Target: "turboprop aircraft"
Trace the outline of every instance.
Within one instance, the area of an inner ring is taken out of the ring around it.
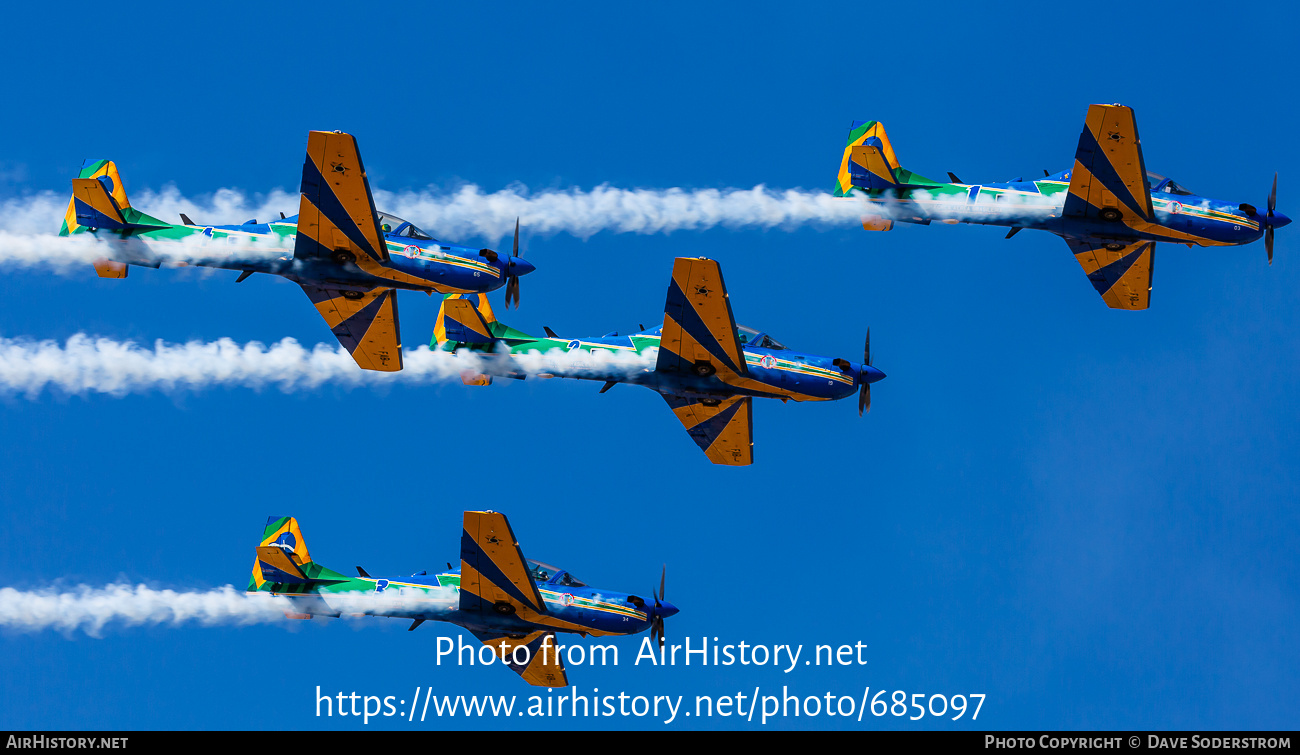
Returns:
[[[523,380],[524,374],[512,366],[512,359],[540,352],[618,352],[646,357],[642,369],[575,361],[571,370],[560,370],[547,375],[604,381],[600,394],[620,383],[642,385],[659,392],[696,442],[714,464],[741,466],[753,463],[752,401],[755,397],[802,401],[836,400],[859,393],[859,415],[870,408],[870,385],[886,376],[871,365],[869,329],[862,363],[792,351],[765,332],[737,326],[717,261],[703,258],[677,258],[669,285],[663,326],[625,336],[612,332],[599,337],[562,338],[546,327],[546,337],[531,336],[497,322],[485,296],[477,296],[477,306],[466,298],[455,294],[444,299],[435,326],[432,348],[455,351],[463,349],[497,356],[483,361],[493,372],[461,376],[466,385],[487,385],[494,374]]]
[[[354,136],[345,133],[313,131],[309,133],[307,155],[303,166],[299,215],[259,223],[255,218],[240,225],[201,225],[182,214],[180,225],[162,221],[131,206],[114,162],[88,159],[75,180],[60,236],[86,233],[113,243],[106,245],[109,256],[93,263],[101,278],[126,278],[129,265],[158,268],[163,265],[213,267],[240,271],[237,283],[257,272],[277,275],[298,283],[339,340],[363,369],[386,371],[403,369],[396,295],[398,289],[445,293],[487,292],[505,286],[507,303],[519,301],[519,277],[535,269],[518,252],[519,228],[516,222],[513,252],[508,256],[489,249],[473,249],[438,241],[412,223],[376,210]]]
[[[652,589],[650,598],[588,586],[565,569],[525,558],[505,515],[490,511],[464,511],[460,567],[430,575],[424,570],[411,576],[373,577],[360,566],[353,578],[313,562],[295,517],[269,517],[258,548],[247,592],[265,593],[288,602],[287,617],[297,619],[359,614],[412,620],[409,631],[428,621],[448,622],[467,629],[513,671],[534,686],[565,687],[568,683],[556,636],[556,632],[592,636],[629,635],[650,629],[652,640],[664,645],[664,620],[679,611],[664,599],[665,567],[656,593]]]
[[[1116,105],[1090,105],[1072,168],[1028,182],[1020,178],[998,183],[966,184],[949,171],[950,183],[934,181],[902,168],[880,121],[853,122],[834,191],[835,196],[861,196],[872,206],[873,213],[862,218],[865,230],[890,231],[895,221],[929,225],[932,221],[1009,226],[1008,239],[1024,228],[1047,230],[1062,237],[1105,302],[1111,308],[1137,310],[1149,307],[1155,243],[1164,242],[1203,246],[1247,244],[1263,237],[1268,259],[1272,263],[1274,230],[1292,222],[1275,208],[1277,181],[1276,173],[1264,213],[1253,205],[1198,196],[1170,178],[1146,170],[1132,108]]]

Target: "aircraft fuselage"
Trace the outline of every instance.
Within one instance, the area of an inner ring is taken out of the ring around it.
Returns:
[[[495,260],[484,256],[481,250],[443,243],[433,239],[423,240],[386,235],[384,240],[390,260],[373,270],[362,269],[355,260],[315,259],[294,259],[294,247],[297,227],[296,216],[272,223],[217,226],[161,225],[149,230],[113,231],[95,228],[87,232],[110,243],[111,260],[144,267],[197,266],[276,275],[301,283],[365,291],[377,286],[442,293],[487,293],[505,284],[510,257],[501,254]]]
[[[883,217],[901,222],[928,224],[932,222],[982,224],[1043,230],[1069,237],[1104,242],[1159,241],[1203,246],[1251,244],[1263,235],[1262,210],[1252,217],[1238,203],[1187,194],[1151,193],[1156,222],[1151,224],[1066,217],[1063,212],[1070,181],[1070,170],[1037,180],[981,184],[942,184],[904,187],[898,190],[867,191],[855,186],[848,195],[862,198]]]

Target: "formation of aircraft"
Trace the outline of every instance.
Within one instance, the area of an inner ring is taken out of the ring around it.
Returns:
[[[239,225],[200,225],[181,214],[181,224],[166,223],[131,206],[114,162],[88,159],[75,180],[60,236],[87,233],[112,242],[111,257],[95,262],[96,272],[103,278],[126,278],[129,265],[157,268],[165,264],[202,266],[241,271],[237,283],[256,273],[277,275],[298,283],[339,340],[363,370],[396,371],[403,367],[396,294],[401,289],[435,293],[483,293],[506,286],[507,305],[519,302],[519,277],[535,270],[518,252],[519,229],[516,223],[513,253],[506,255],[490,249],[473,249],[441,242],[405,220],[376,210],[355,138],[347,133],[315,131],[309,133],[298,215],[260,223],[255,218]]]
[[[180,224],[164,222],[131,206],[113,161],[87,160],[76,179],[60,235],[89,234],[112,243],[107,257],[93,264],[100,278],[126,278],[129,266],[192,265],[237,270],[239,283],[254,273],[277,275],[297,282],[362,369],[390,371],[403,369],[396,292],[402,289],[444,294],[431,345],[436,349],[477,353],[486,371],[462,376],[469,385],[488,385],[494,376],[524,378],[515,360],[532,354],[577,353],[572,368],[545,375],[602,381],[601,394],[623,382],[657,391],[712,463],[742,467],[753,462],[752,399],[835,401],[857,393],[859,416],[870,409],[872,384],[886,376],[871,364],[869,330],[861,362],[793,351],[765,332],[737,325],[718,262],[704,258],[676,258],[660,326],[626,335],[562,338],[548,327],[541,338],[498,323],[485,294],[504,286],[507,307],[519,304],[519,278],[535,269],[519,254],[519,223],[510,254],[443,243],[408,221],[377,211],[354,137],[346,133],[314,131],[309,135],[298,214],[264,223],[201,226],[182,214]],[[1008,239],[1026,227],[1061,235],[1108,307],[1147,309],[1156,242],[1236,246],[1263,238],[1271,265],[1274,231],[1291,221],[1276,209],[1276,174],[1265,208],[1202,197],[1145,167],[1132,109],[1119,105],[1092,105],[1089,110],[1071,169],[1030,181],[966,184],[949,172],[949,183],[929,179],[901,168],[882,123],[854,122],[841,162],[835,196],[863,198],[876,212],[862,221],[867,230],[891,230],[894,223],[960,222],[1009,226]],[[529,684],[557,688],[569,684],[555,635],[606,636],[648,632],[663,647],[665,619],[679,612],[664,596],[665,570],[650,597],[592,587],[562,568],[525,558],[504,514],[488,511],[465,511],[459,569],[375,578],[359,566],[355,578],[313,562],[295,517],[269,518],[258,546],[248,591],[285,601],[289,618],[359,614],[411,620],[410,631],[431,620],[465,628]],[[581,354],[631,354],[639,367],[581,361]]]
[[[895,221],[927,225],[934,221],[1009,226],[1008,239],[1024,228],[1046,230],[1062,237],[1109,308],[1137,310],[1148,308],[1156,242],[1206,246],[1248,244],[1263,237],[1268,258],[1272,263],[1274,230],[1290,223],[1290,219],[1275,210],[1277,181],[1276,173],[1265,208],[1199,196],[1173,180],[1146,169],[1132,109],[1123,105],[1090,105],[1071,169],[1028,181],[1018,178],[1001,183],[966,184],[949,171],[950,182],[934,181],[902,168],[880,121],[853,122],[841,162],[834,195],[863,197],[880,212],[863,218],[865,230],[890,231]]]
[[[485,296],[469,297],[454,294],[445,298],[436,321],[432,347],[452,351],[463,349],[498,356],[485,361],[496,375],[522,379],[522,373],[512,365],[511,355],[561,351],[647,353],[656,349],[653,365],[638,372],[611,368],[608,373],[577,362],[573,371],[557,371],[551,375],[603,381],[602,394],[619,383],[642,385],[659,393],[706,455],[715,464],[742,466],[753,462],[752,403],[753,397],[801,401],[837,400],[858,393],[860,415],[870,407],[870,385],[886,376],[871,364],[869,330],[861,362],[792,351],[765,332],[736,325],[718,262],[703,258],[677,258],[668,288],[662,326],[625,336],[612,332],[599,337],[562,338],[546,327],[546,337],[529,336],[497,321]],[[491,383],[491,374],[463,376],[466,384],[483,385]]]
[[[490,511],[465,511],[460,550],[460,567],[432,574],[422,571],[410,576],[373,577],[361,566],[353,578],[313,562],[295,517],[269,517],[257,551],[247,592],[268,594],[287,603],[286,617],[296,619],[365,615],[413,620],[409,631],[428,621],[447,622],[466,629],[530,685],[559,688],[569,685],[555,633],[589,636],[631,635],[648,630],[662,648],[664,641],[664,621],[679,610],[664,599],[665,567],[657,590],[649,598],[590,586],[563,568],[525,558],[505,515]]]

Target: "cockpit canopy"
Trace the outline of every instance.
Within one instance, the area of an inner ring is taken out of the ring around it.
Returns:
[[[1160,174],[1148,171],[1147,176],[1148,184],[1152,193],[1161,193],[1173,195],[1194,195],[1194,192],[1188,190],[1174,181]]]
[[[382,232],[387,235],[418,240],[433,240],[430,236],[413,224],[400,218],[386,213],[381,212],[378,214],[379,224]]]
[[[564,569],[542,562],[528,559],[527,562],[531,576],[537,583],[546,584],[553,582],[558,585],[574,587],[586,587],[585,583],[579,580]]]
[[[776,350],[788,350],[788,348],[768,335],[759,331],[743,326],[737,325],[738,336],[742,347],[748,346]]]

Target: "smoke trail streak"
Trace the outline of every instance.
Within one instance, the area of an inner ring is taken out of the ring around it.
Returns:
[[[116,621],[128,626],[197,623],[203,625],[243,625],[284,620],[285,605],[261,595],[251,596],[228,585],[207,591],[190,591],[156,590],[143,585],[119,584],[97,588],[81,585],[72,591],[43,590],[22,591],[7,587],[0,589],[0,629],[31,632],[49,629],[71,632],[79,629],[92,636],[99,636],[105,625]]]
[[[705,230],[717,227],[733,229],[794,229],[805,226],[829,226],[855,222],[862,213],[862,202],[835,198],[826,193],[797,190],[772,190],[760,185],[750,189],[623,189],[603,185],[590,190],[552,190],[532,193],[520,185],[489,193],[472,184],[453,191],[373,191],[378,208],[409,219],[445,240],[499,242],[511,234],[516,216],[530,234],[567,233],[586,240],[599,232],[649,234]],[[111,254],[109,245],[86,238],[57,238],[69,196],[46,191],[0,202],[0,263],[24,266],[48,266],[62,272],[83,271],[81,265]],[[131,205],[168,222],[178,222],[182,212],[202,224],[237,224],[249,219],[267,220],[298,212],[299,196],[280,189],[253,195],[225,188],[197,199],[184,197],[174,185],[158,191],[131,192]]]
[[[95,588],[82,584],[71,590],[48,589],[23,591],[8,587],[0,589],[0,630],[27,632],[54,630],[69,633],[79,630],[98,638],[106,626],[119,624],[124,626],[200,624],[206,626],[234,626],[283,621],[287,612],[297,613],[301,607],[288,598],[263,592],[246,593],[230,585],[203,591],[177,591],[122,583]],[[429,617],[454,612],[459,602],[459,592],[453,587],[435,587],[430,589],[389,589],[382,593],[357,591],[322,595],[312,603],[318,614],[322,607],[337,612],[342,618],[359,618],[376,614],[409,614],[413,610]]]
[[[159,340],[151,350],[133,343],[76,334],[61,345],[56,341],[0,338],[0,392],[35,398],[46,389],[75,395],[104,394],[116,396],[151,391],[198,390],[209,387],[275,387],[285,392],[314,389],[324,385],[350,387],[386,384],[427,384],[459,380],[463,372],[497,374],[514,371],[533,376],[559,373],[588,375],[598,378],[634,375],[654,367],[655,353],[651,351],[640,354],[551,350],[512,357],[464,352],[453,354],[422,347],[404,352],[405,368],[396,374],[361,370],[344,348],[319,344],[309,349],[288,337],[268,347],[255,341],[241,345],[227,338],[211,342],[192,341],[184,344],[169,344]]]
[[[528,233],[546,235],[566,233],[586,240],[599,232],[653,234],[726,228],[732,230],[821,228],[854,225],[867,216],[905,221],[916,217],[919,204],[930,219],[984,222],[1029,215],[1047,218],[1059,210],[1059,197],[1009,193],[999,203],[968,204],[965,194],[947,195],[916,191],[909,197],[917,203],[868,202],[861,196],[839,199],[827,193],[797,189],[777,190],[761,185],[748,189],[626,189],[603,185],[590,189],[549,190],[533,193],[518,185],[489,193],[470,183],[455,190],[373,191],[378,208],[410,220],[441,239],[469,243],[476,240],[494,245],[510,237],[517,216]],[[71,271],[70,264],[105,257],[108,247],[89,240],[56,237],[69,198],[49,191],[0,202],[0,263],[49,266]],[[171,223],[183,212],[200,224],[237,224],[249,219],[267,220],[298,212],[299,195],[279,189],[256,195],[225,188],[198,198],[185,197],[174,185],[158,191],[146,190],[131,193],[132,205]],[[177,262],[202,253],[178,248],[171,253]]]
[[[834,198],[829,194],[798,189],[774,190],[761,185],[748,189],[626,189],[603,185],[590,189],[550,190],[532,193],[520,184],[489,193],[470,183],[450,192],[433,189],[396,192],[373,190],[377,208],[410,220],[447,239],[479,238],[500,239],[511,233],[517,215],[530,231],[545,234],[568,233],[585,239],[601,231],[648,234],[714,228],[793,228],[810,224],[845,224],[859,219],[860,202]],[[235,224],[250,219],[268,220],[298,211],[299,195],[278,188],[263,194],[249,194],[226,188],[197,199],[183,196],[174,185],[158,190],[131,191],[131,205],[171,223],[183,212],[201,224]],[[57,233],[70,195],[46,191],[0,202],[0,230],[22,234]]]

